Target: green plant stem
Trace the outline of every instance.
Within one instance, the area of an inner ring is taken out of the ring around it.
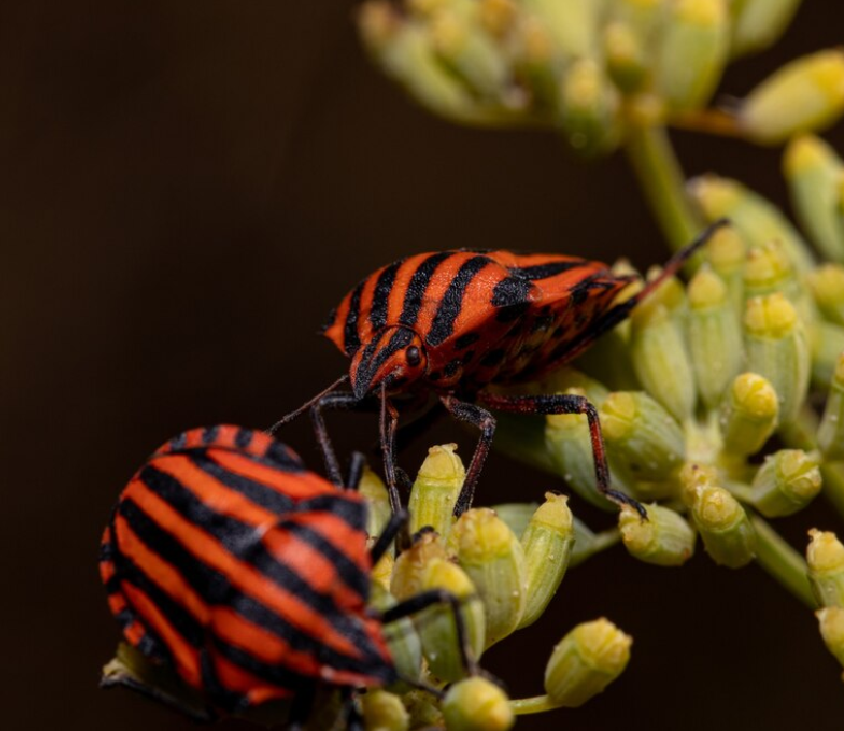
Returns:
[[[769,524],[757,515],[751,515],[750,519],[755,529],[757,540],[756,550],[758,563],[797,598],[813,610],[818,607],[807,576],[807,566],[802,556],[789,545]]]
[[[685,191],[685,178],[664,126],[633,126],[630,130],[626,146],[629,159],[651,209],[671,248],[676,251],[688,244],[704,225],[693,210]]]
[[[530,698],[513,700],[510,701],[510,707],[515,715],[527,715],[545,712],[560,707],[553,703],[548,695],[543,695]]]

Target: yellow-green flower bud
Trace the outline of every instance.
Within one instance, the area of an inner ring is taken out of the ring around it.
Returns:
[[[775,429],[778,421],[779,405],[776,391],[768,379],[755,373],[743,373],[734,379],[731,387],[725,415],[723,419],[724,447],[728,453],[742,457],[754,454],[762,448]]]
[[[607,70],[614,83],[625,93],[630,93],[640,88],[645,82],[648,72],[646,49],[642,46],[640,38],[629,24],[619,21],[607,23],[603,31],[603,39]]]
[[[498,517],[505,522],[512,532],[518,536],[521,536],[527,528],[534,513],[538,507],[538,503],[533,502],[531,503],[513,503],[497,504],[492,507]]]
[[[820,266],[808,275],[808,279],[815,301],[822,315],[835,324],[844,326],[844,266],[836,263],[827,263]]]
[[[771,45],[780,37],[791,21],[802,0],[735,0],[729,4],[733,15],[731,52],[734,56],[765,49]]]
[[[420,676],[422,668],[422,648],[420,639],[410,618],[406,617],[383,625],[382,630],[386,642],[390,651],[390,655],[399,675],[410,680],[417,680]],[[395,605],[396,601],[391,594],[378,583],[373,583],[370,599],[371,606],[377,610],[384,611]],[[400,681],[396,684],[396,691],[406,690],[405,684]]]
[[[421,577],[426,565],[433,559],[448,559],[448,554],[444,540],[438,534],[431,532],[425,532],[419,536],[414,545],[402,552],[395,561],[390,588],[391,594],[400,600],[409,598],[421,592]]]
[[[580,58],[572,63],[565,71],[562,79],[560,103],[562,132],[571,147],[577,152],[585,156],[595,155],[612,149],[617,143],[619,136],[619,124],[618,115],[620,103],[620,95],[599,64],[591,58]],[[568,3],[557,3],[562,6]]]
[[[755,246],[748,251],[744,274],[744,291],[746,300],[776,292],[782,292],[796,308],[805,326],[810,327],[817,318],[816,309],[807,289],[796,277],[789,257],[783,245],[776,239],[759,246]]]
[[[608,396],[600,411],[600,418],[606,443],[635,475],[644,479],[666,479],[684,462],[685,442],[683,432],[672,416],[645,392],[615,392]]]
[[[814,267],[813,256],[800,235],[777,207],[737,181],[710,174],[692,179],[688,185],[689,193],[709,223],[721,218],[729,218],[736,231],[749,247],[760,247],[773,240],[782,242],[799,274],[804,273]]]
[[[382,556],[377,563],[373,566],[372,573],[372,579],[386,590],[389,590],[395,561],[392,551],[387,550]],[[368,547],[370,548],[375,544],[373,540]]]
[[[844,327],[820,319],[812,330],[811,382],[817,389],[824,389],[828,387],[834,376],[841,353],[844,352]]]
[[[366,534],[371,537],[379,536],[388,522],[391,515],[391,510],[388,491],[382,480],[369,467],[365,465],[357,491],[366,499],[367,511]]]
[[[793,306],[781,292],[748,300],[744,321],[745,337],[748,370],[766,377],[775,389],[778,397],[780,423],[789,422],[796,418],[807,393],[810,373],[810,354],[803,327]]]
[[[497,39],[502,39],[512,31],[518,16],[519,9],[514,0],[478,0],[478,12],[480,22],[487,32]]]
[[[491,508],[474,508],[465,512],[454,525],[448,540],[449,546],[453,551],[481,597],[486,615],[486,634],[487,646],[494,644],[512,632],[519,626],[526,600],[525,586],[526,580],[523,550],[518,538]]]
[[[546,416],[545,439],[546,447],[554,472],[564,479],[568,486],[577,494],[597,507],[608,510],[612,507],[598,488],[595,474],[594,457],[586,415],[565,414]],[[610,470],[611,482],[617,490],[628,491],[631,487],[631,481],[625,471],[619,469],[619,462],[614,451],[608,448],[607,454]]]
[[[797,134],[826,128],[838,119],[844,109],[844,51],[836,49],[823,51],[802,57],[783,66],[754,89],[744,100],[739,117],[742,128],[748,137],[760,144],[778,144]]]
[[[557,60],[565,60],[592,56],[598,48],[598,36],[599,4],[591,0],[568,0],[564,4],[553,0],[521,0],[520,4],[524,12],[546,30],[549,35],[550,45]]]
[[[632,28],[645,48],[650,49],[657,33],[665,20],[665,9],[667,4],[666,0],[613,0],[608,9],[613,19],[626,23]]]
[[[694,462],[687,462],[680,472],[679,478],[681,483],[681,498],[686,507],[690,508],[696,499],[700,488],[719,483],[720,477],[717,468],[712,465]]]
[[[580,624],[567,634],[554,649],[546,667],[544,686],[550,701],[556,705],[570,707],[580,706],[602,691],[623,672],[629,661],[632,638],[620,630],[610,621],[604,618]]]
[[[444,720],[438,698],[431,693],[420,689],[415,689],[404,694],[402,698],[409,715],[409,727],[413,729],[444,728]]]
[[[840,158],[824,141],[813,135],[804,135],[794,139],[787,148],[784,159],[784,172],[789,185],[794,209],[801,227],[809,233],[814,243],[825,256],[836,261],[844,261],[844,222],[838,214],[839,191],[844,177],[844,167]]]
[[[438,604],[427,608],[415,616],[414,622],[422,644],[423,655],[427,658],[431,674],[442,681],[452,682],[462,677],[466,669],[462,663],[453,611],[449,605]],[[432,558],[424,565],[420,578],[420,592],[436,589],[444,589],[462,601],[460,609],[471,650],[475,659],[479,658],[485,646],[485,618],[483,604],[477,595],[475,586],[460,566],[442,558]]]
[[[719,404],[732,379],[739,373],[743,360],[743,344],[740,324],[729,298],[727,287],[717,274],[707,269],[701,269],[690,282],[688,288],[689,310],[687,324],[688,342],[692,365],[703,403],[711,409]]]
[[[656,91],[667,101],[669,108],[680,110],[697,109],[708,101],[718,84],[727,60],[729,37],[729,20],[725,0],[677,0],[668,6],[668,18],[659,42],[655,72]]]
[[[362,696],[362,707],[365,731],[406,731],[409,727],[409,715],[399,696],[382,689],[374,688],[369,690]]]
[[[623,543],[631,555],[644,562],[667,566],[680,566],[693,555],[695,538],[693,530],[681,516],[672,510],[655,504],[646,505],[647,520],[643,520],[635,509],[627,505],[622,506],[619,518],[619,528]]]
[[[535,511],[521,539],[524,555],[526,579],[526,601],[518,628],[530,625],[540,617],[559,587],[569,562],[575,538],[572,513],[567,504],[568,497],[550,493],[545,494],[546,501]]]
[[[844,459],[844,353],[841,353],[837,360],[830,386],[823,416],[817,432],[818,446],[826,459],[832,461]]]
[[[813,529],[808,532],[811,538],[806,554],[809,577],[816,597],[822,606],[833,606],[844,607],[844,547],[833,532],[823,532]]]
[[[447,444],[430,448],[428,455],[421,466],[409,497],[408,508],[410,515],[409,528],[411,533],[415,533],[424,527],[429,526],[442,536],[447,537],[453,521],[452,513],[465,477],[465,470],[462,462],[456,452],[457,444]]]
[[[744,308],[744,284],[743,273],[747,248],[743,239],[733,226],[725,226],[716,231],[706,246],[705,251],[705,258],[710,264],[713,270],[724,282],[729,292],[729,299],[739,320],[743,314]]]
[[[442,708],[447,731],[506,731],[514,726],[515,718],[507,697],[502,689],[485,678],[479,677],[472,677],[454,684],[448,690],[442,704]]]
[[[825,644],[836,659],[844,666],[844,608],[837,606],[833,606],[820,609],[816,613],[819,623],[820,632]]]
[[[706,551],[716,563],[732,568],[744,566],[754,558],[756,538],[754,531],[742,506],[730,493],[723,488],[711,485],[703,485],[696,490],[691,504],[691,512],[694,522],[700,533]]]
[[[682,424],[692,417],[695,400],[695,385],[692,368],[683,335],[665,306],[659,304],[643,309],[634,310],[631,320],[631,338],[630,347],[635,371],[644,388]]]
[[[434,14],[431,20],[431,30],[433,46],[445,65],[466,82],[476,94],[497,102],[506,88],[508,72],[506,59],[494,41],[480,26],[476,3],[451,3]]]
[[[821,488],[822,481],[817,457],[795,449],[782,449],[767,457],[754,478],[750,495],[750,501],[764,517],[782,517],[794,514],[803,508],[817,495]]]

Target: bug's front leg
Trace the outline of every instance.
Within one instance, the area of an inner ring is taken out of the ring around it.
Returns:
[[[445,395],[441,399],[447,410],[457,419],[471,423],[479,429],[481,433],[462,487],[453,511],[455,517],[462,515],[472,504],[476,484],[480,473],[486,460],[491,444],[495,428],[495,420],[489,411],[475,404],[462,401],[451,395]]]
[[[587,416],[597,485],[601,493],[610,500],[620,505],[625,504],[635,508],[643,519],[647,519],[647,514],[643,506],[629,496],[611,488],[608,468],[598,413],[593,404],[584,396],[572,394],[536,395],[505,395],[482,392],[476,397],[491,409],[514,413],[538,415],[581,414]]]

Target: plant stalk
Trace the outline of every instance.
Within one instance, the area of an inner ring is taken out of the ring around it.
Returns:
[[[807,567],[803,557],[788,544],[768,523],[758,516],[750,514],[750,520],[755,530],[757,539],[756,550],[758,563],[782,585],[811,609],[817,609],[817,604],[807,574]]]

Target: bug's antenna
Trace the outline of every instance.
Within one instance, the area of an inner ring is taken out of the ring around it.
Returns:
[[[322,391],[317,394],[311,399],[301,406],[283,417],[273,424],[266,432],[273,436],[277,430],[282,426],[288,423],[303,413],[316,403],[325,395],[349,380],[349,375],[347,374],[338,379]]]

